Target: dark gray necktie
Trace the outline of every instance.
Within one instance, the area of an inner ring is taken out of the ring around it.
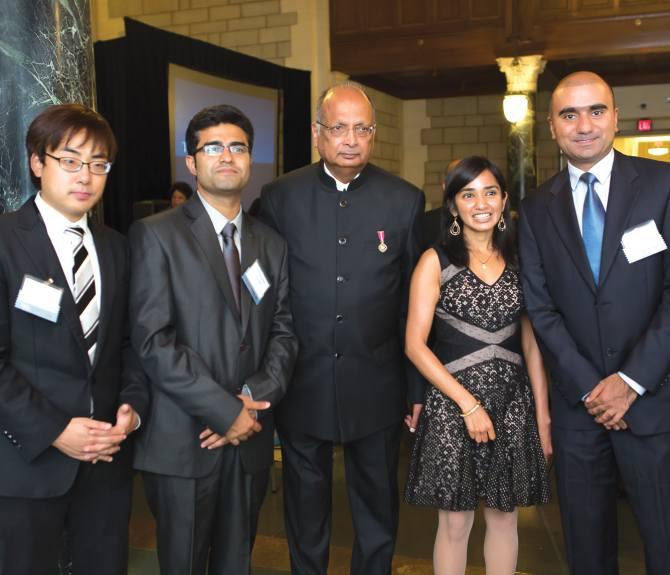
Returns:
[[[238,311],[240,310],[240,289],[241,269],[239,253],[234,241],[234,235],[236,228],[234,223],[230,222],[224,226],[221,233],[223,240],[223,254],[233,294]]]

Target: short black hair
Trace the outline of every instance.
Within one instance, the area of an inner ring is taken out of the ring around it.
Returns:
[[[451,264],[458,266],[467,266],[469,259],[468,250],[462,233],[456,236],[450,234],[449,229],[454,219],[451,209],[454,205],[456,194],[486,170],[490,171],[496,180],[502,192],[506,194],[506,184],[504,176],[499,167],[485,157],[477,156],[470,156],[463,159],[446,174],[445,187],[441,216],[441,244]],[[493,245],[500,253],[507,264],[513,267],[518,265],[515,230],[508,199],[502,213],[507,228],[501,232],[496,225],[493,231]],[[463,227],[463,223],[457,215],[457,222]]]
[[[234,106],[225,104],[206,107],[193,116],[188,125],[186,132],[186,144],[188,155],[193,156],[196,152],[199,135],[199,131],[214,126],[221,124],[231,124],[237,126],[244,131],[247,136],[250,153],[253,148],[254,130],[250,120],[243,112]]]

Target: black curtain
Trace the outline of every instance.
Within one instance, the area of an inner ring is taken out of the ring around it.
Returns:
[[[97,109],[109,121],[118,139],[119,154],[109,178],[104,198],[104,215],[107,224],[125,233],[132,220],[132,206],[135,201],[151,199],[164,199],[171,182],[168,93],[168,67],[171,63],[216,76],[280,90],[282,94],[283,114],[283,168],[286,173],[311,162],[310,134],[310,73],[280,66],[200,41],[154,28],[126,17],[125,22],[126,34],[124,38],[95,43],[95,58],[97,89]]]

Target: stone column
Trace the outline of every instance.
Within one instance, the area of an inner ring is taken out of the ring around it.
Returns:
[[[0,111],[0,212],[17,210],[35,191],[30,181],[25,148],[25,135],[30,122],[41,110],[52,104],[76,102],[91,106],[94,102],[93,79],[94,75],[89,0],[0,0]]]
[[[507,85],[507,91],[505,97],[506,103],[525,105],[525,112],[520,112],[517,119],[510,112],[505,105],[505,115],[510,123],[507,148],[508,166],[508,191],[512,205],[512,209],[517,209],[520,201],[530,192],[537,188],[537,181],[534,138],[535,118],[535,96],[537,89],[537,79],[544,69],[546,62],[541,55],[531,55],[514,58],[498,58],[497,62],[501,71],[506,75]]]

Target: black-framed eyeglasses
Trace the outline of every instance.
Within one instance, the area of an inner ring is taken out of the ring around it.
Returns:
[[[227,148],[231,155],[241,155],[249,153],[249,148],[246,144],[240,143],[232,143],[230,144],[206,144],[195,150],[194,155],[201,151],[208,156],[221,156]]]
[[[367,138],[372,136],[376,128],[376,124],[368,125],[357,124],[353,126],[349,126],[342,124],[337,124],[330,126],[317,120],[316,123],[317,124],[325,129],[329,135],[335,138],[339,138],[344,136],[349,133],[350,130],[353,130],[354,136],[362,138]]]
[[[97,175],[104,175],[109,173],[112,166],[112,162],[101,160],[93,160],[89,162],[85,162],[77,158],[71,157],[58,157],[45,152],[45,155],[58,161],[60,166],[63,170],[71,173],[75,173],[81,171],[84,165],[88,165],[90,173]]]

